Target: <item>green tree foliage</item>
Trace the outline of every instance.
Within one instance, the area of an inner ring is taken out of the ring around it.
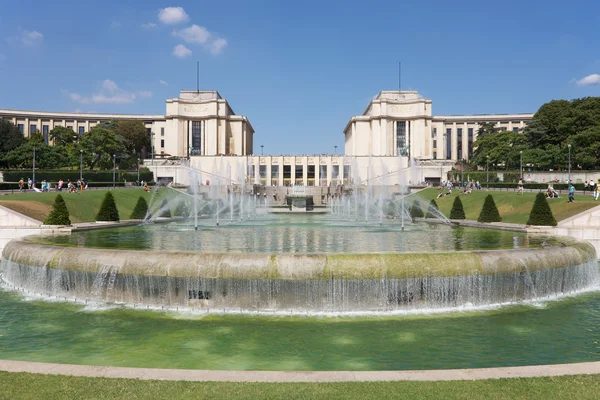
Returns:
[[[418,201],[415,201],[410,208],[410,214],[411,218],[423,218],[424,216],[424,214],[420,205]]]
[[[24,139],[23,135],[20,131],[17,126],[13,125],[10,121],[4,120],[0,120],[0,159],[4,157],[6,154],[22,145],[25,140]]]
[[[544,194],[545,193],[539,192],[537,195],[528,220],[527,225],[555,226],[558,225],[554,217]]]
[[[55,146],[62,146],[64,147],[75,144],[77,141],[78,136],[72,129],[61,126],[57,126],[50,131],[49,135]]]
[[[503,164],[505,169],[519,167],[520,159],[520,151],[524,151],[524,157],[528,150],[526,137],[520,133],[511,131],[506,131],[493,134],[487,134],[482,137],[478,137],[473,146],[474,147],[472,161],[477,166],[486,167],[487,159],[488,155],[490,166],[499,164]]]
[[[109,190],[106,194],[102,203],[99,211],[96,217],[96,221],[119,221],[120,219],[117,207],[113,195]]]
[[[144,197],[140,196],[132,213],[130,217],[132,219],[143,219],[146,217],[148,210],[148,205]]]
[[[177,204],[177,205],[174,212],[174,215],[180,217],[184,217],[188,216],[189,212],[189,208],[187,203],[183,201],[182,201]]]
[[[121,138],[116,135],[113,131],[100,126],[95,126],[85,133],[80,138],[80,143],[81,147],[84,151],[84,160],[91,170],[98,166],[107,169],[112,168],[113,164],[113,156],[126,150]]]
[[[493,198],[490,193],[485,199],[483,206],[477,221],[486,223],[493,222],[501,222],[502,219],[496,206]]]
[[[457,196],[454,201],[453,204],[450,214],[450,219],[466,219],[465,214],[462,202],[459,196]]]
[[[45,225],[71,225],[68,209],[62,196],[58,194],[55,199],[52,210],[49,215],[44,222]]]
[[[432,199],[430,203],[429,204],[426,216],[426,218],[437,218],[437,212],[439,212],[439,209],[435,199]]]
[[[162,217],[171,218],[171,212],[170,207],[166,198],[162,201],[160,209],[161,211],[159,215],[159,217]]]
[[[29,138],[25,138],[22,144],[5,155],[3,159],[4,164],[8,167],[15,168],[24,168],[29,169],[33,167],[34,147],[35,149],[35,160],[36,168],[43,169],[47,169],[58,168],[63,164],[64,160],[61,154],[52,146],[47,145],[44,141],[42,135],[38,132],[33,132]]]
[[[116,135],[122,138],[122,141],[128,153],[134,155],[139,155],[142,149],[150,145],[150,141],[144,124],[142,121],[134,120],[119,120],[114,123],[114,131]]]

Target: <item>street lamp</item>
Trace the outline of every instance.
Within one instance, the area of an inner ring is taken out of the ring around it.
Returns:
[[[571,181],[571,144],[568,144],[568,185],[570,185]]]
[[[113,188],[115,188],[116,176],[116,154],[113,154]]]
[[[523,155],[523,151],[520,151],[520,180],[523,180],[523,166],[522,161]]]
[[[140,183],[140,160],[138,157],[137,162],[137,184],[139,187]]]
[[[35,167],[36,153],[36,149],[34,145],[33,150],[33,168],[32,175],[33,173],[32,180],[32,187],[35,188]]]
[[[263,149],[264,151],[264,145],[259,146],[261,147],[261,155],[265,154],[264,153]]]
[[[80,150],[80,182],[82,179],[82,158],[83,150]]]
[[[335,145],[334,146],[334,154],[338,155],[337,154],[337,147],[339,146]]]
[[[486,158],[486,180],[488,191],[489,189],[489,155],[487,155]]]
[[[152,164],[154,164],[154,152],[155,154],[154,147],[154,137],[155,133],[153,131],[151,134],[151,141],[152,159]],[[157,168],[155,165],[155,174],[154,181],[156,184],[157,178]]]

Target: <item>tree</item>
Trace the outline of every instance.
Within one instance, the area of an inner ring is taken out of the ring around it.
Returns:
[[[119,221],[120,219],[117,207],[112,193],[108,191],[105,196],[98,213],[96,217],[96,221]]]
[[[45,169],[57,168],[62,165],[64,160],[62,155],[58,149],[45,143],[44,139],[38,130],[30,135],[30,137],[25,139],[22,144],[4,155],[3,160],[4,165],[8,167],[25,168],[33,168],[33,163],[34,147],[35,149],[35,158],[36,168]]]
[[[15,149],[25,142],[25,140],[23,135],[17,126],[13,125],[10,121],[0,119],[0,157],[9,152]]]
[[[164,198],[161,204],[159,217],[162,217],[171,218],[171,212],[169,204],[166,198]]]
[[[462,201],[461,201],[459,196],[457,196],[454,201],[453,204],[450,214],[450,219],[465,219],[465,213],[463,207]]]
[[[100,126],[95,126],[85,133],[80,138],[80,143],[81,147],[84,151],[85,160],[92,171],[96,165],[107,169],[112,168],[113,162],[113,155],[123,152],[125,149],[121,139],[112,131]]]
[[[182,201],[177,204],[177,205],[174,212],[174,215],[180,217],[184,217],[188,216],[189,212],[187,203],[183,201]]]
[[[423,218],[424,216],[424,214],[420,205],[418,201],[414,201],[410,209],[410,214],[411,218]]]
[[[536,196],[534,204],[531,210],[527,225],[555,226],[558,225],[549,206],[544,193],[539,192]]]
[[[44,222],[45,225],[71,225],[70,217],[69,216],[69,212],[67,208],[64,200],[62,196],[58,194],[55,199],[52,210],[49,215]]]
[[[433,198],[429,204],[426,216],[426,218],[437,218],[439,213],[438,205],[437,204],[435,200]]]
[[[132,219],[145,219],[148,212],[148,205],[144,197],[140,196],[132,213],[130,217]]]
[[[481,122],[480,121],[479,126],[477,133],[477,137],[480,138],[497,133],[500,131],[496,126],[494,122]]]
[[[143,148],[150,146],[150,141],[144,124],[142,121],[134,120],[118,120],[114,125],[114,131],[116,135],[121,137],[127,151],[130,154],[138,156]]]
[[[477,166],[486,167],[488,160],[488,155],[490,165],[504,164],[505,170],[519,165],[520,159],[520,151],[527,152],[528,149],[526,137],[518,132],[508,131],[504,131],[492,135],[490,134],[477,138],[473,145],[474,150],[473,152],[472,163]]]
[[[482,223],[495,222],[501,222],[502,219],[496,206],[493,198],[491,194],[489,194],[485,199],[483,206],[477,221]]]
[[[60,146],[65,147],[69,145],[73,145],[77,140],[78,136],[72,129],[61,126],[57,126],[50,131],[49,135],[53,142],[55,146]]]

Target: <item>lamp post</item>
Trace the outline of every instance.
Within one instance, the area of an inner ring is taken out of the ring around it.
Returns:
[[[337,154],[337,147],[339,146],[335,145],[334,146],[334,154],[338,155]]]
[[[571,144],[568,144],[568,185],[570,185],[571,181]]]
[[[82,158],[83,150],[80,150],[80,182],[82,179]]]
[[[137,184],[139,187],[140,183],[140,160],[138,157],[137,162]]]
[[[116,176],[116,154],[113,154],[113,188],[115,188]]]
[[[154,137],[155,133],[153,131],[151,134],[151,141],[152,159],[152,163],[154,166],[154,152],[155,154],[154,147]],[[155,172],[154,181],[156,184],[157,178],[157,168],[155,165]]]
[[[487,155],[486,158],[486,180],[488,191],[489,189],[489,155]]]
[[[264,155],[264,150],[263,152],[264,148],[264,145],[259,146],[261,147],[261,155]]]
[[[523,178],[523,161],[522,163],[523,157],[523,151],[520,151],[520,180],[524,179]]]
[[[35,167],[36,153],[36,149],[34,145],[33,150],[33,158],[32,179],[32,187],[35,188]]]

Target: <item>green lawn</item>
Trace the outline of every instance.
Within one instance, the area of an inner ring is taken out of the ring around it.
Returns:
[[[36,219],[42,221],[46,218],[50,211],[55,198],[58,192],[41,193],[29,192],[14,194],[0,195],[0,205],[24,214]],[[88,190],[75,193],[61,192],[70,214],[72,223],[94,221],[107,190]],[[129,219],[137,201],[140,196],[144,196],[149,203],[152,196],[152,192],[145,192],[141,189],[116,189],[112,191],[119,213],[121,219]],[[170,189],[161,189],[154,197],[153,204],[162,201],[162,197],[168,195],[178,194]]]
[[[426,399],[492,399],[496,400],[511,399],[597,399],[600,392],[600,375],[545,378],[507,379],[470,381],[412,382],[407,381],[393,382],[345,383],[249,383],[162,381],[146,381],[131,379],[92,378],[0,372],[0,399],[126,399],[130,400],[139,399],[287,399],[409,399],[413,400]]]
[[[460,196],[465,212],[467,220],[477,220],[485,199],[488,194],[492,195],[503,221],[503,222],[525,224],[527,221],[536,196],[537,192],[525,193],[522,195],[518,195],[513,191],[474,191],[470,194],[466,195],[460,194],[458,190],[454,190],[452,195],[443,197],[438,200],[436,197],[440,191],[435,188],[429,188],[419,192],[419,196],[429,201],[435,197],[439,208],[448,217],[456,196]],[[599,205],[600,202],[595,201],[591,195],[575,195],[575,203],[568,203],[568,198],[566,194],[562,194],[560,198],[547,200],[557,221],[562,220]]]

